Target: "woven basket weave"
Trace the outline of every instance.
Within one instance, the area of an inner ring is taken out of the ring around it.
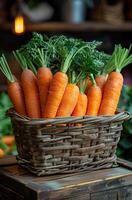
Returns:
[[[77,172],[85,170],[95,170],[103,168],[107,168],[111,167],[116,160],[115,153],[118,141],[119,141],[122,128],[122,123],[130,117],[128,112],[122,112],[117,114],[113,116],[106,116],[90,117],[86,116],[82,117],[67,117],[63,118],[31,120],[31,119],[19,116],[12,108],[8,112],[11,118],[17,145],[18,153],[17,159],[19,164],[38,176],[54,174],[59,173],[70,173]]]

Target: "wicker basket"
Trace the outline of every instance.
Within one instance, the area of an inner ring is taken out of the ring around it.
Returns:
[[[19,164],[38,176],[55,174],[79,172],[85,170],[95,170],[103,168],[107,168],[111,167],[116,160],[115,153],[118,141],[119,141],[122,128],[122,123],[130,117],[129,113],[125,112],[121,112],[113,116],[106,116],[90,117],[86,116],[82,117],[72,117],[49,119],[45,119],[33,120],[19,116],[12,108],[8,112],[11,118],[12,122],[17,145],[18,153],[17,159]]]

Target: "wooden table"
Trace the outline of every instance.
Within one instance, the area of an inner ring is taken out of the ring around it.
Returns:
[[[40,177],[36,177],[26,171],[22,168],[17,165],[15,160],[11,157],[0,160],[0,200],[132,200],[132,170],[131,172],[132,167],[131,163],[123,162],[125,161],[120,160],[121,166],[110,169],[99,170],[95,172],[87,173],[89,172],[84,172],[68,175],[59,175]],[[124,167],[121,165],[126,165]]]

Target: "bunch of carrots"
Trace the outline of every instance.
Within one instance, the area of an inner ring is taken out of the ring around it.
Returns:
[[[33,36],[30,41],[19,49],[12,53],[19,64],[22,70],[21,78],[18,81],[12,73],[4,55],[0,56],[0,68],[7,79],[7,86],[8,94],[17,113],[21,115],[30,117],[31,118],[52,118],[59,117],[80,116],[89,115],[87,116],[110,115],[114,115],[116,112],[123,84],[123,78],[121,71],[124,67],[132,63],[132,55],[130,55],[130,49],[122,48],[121,45],[116,45],[112,55],[108,55],[102,52],[97,49],[101,42],[96,41],[88,42],[82,40],[70,38],[63,36],[54,36],[49,38],[37,33],[33,33]]]

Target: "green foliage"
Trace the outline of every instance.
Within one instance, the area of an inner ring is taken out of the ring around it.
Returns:
[[[3,93],[0,94],[0,137],[3,135],[7,135],[12,134],[12,131],[10,118],[6,116],[6,111],[12,106],[11,101],[10,101],[8,96],[7,94],[3,92]]]
[[[128,160],[132,161],[132,117],[131,119],[125,122],[124,121],[123,128],[123,129],[120,141],[118,147],[117,152],[117,156],[121,157]],[[132,115],[132,87],[126,86],[124,86],[122,92],[121,98],[120,99],[119,108],[121,108],[123,110],[130,112]]]
[[[49,67],[54,59],[55,55],[55,49],[48,37],[45,35],[39,34],[35,32],[34,32],[32,37],[30,41],[25,45],[20,48],[20,49],[16,51],[16,54],[19,53],[19,57],[24,57],[26,62],[28,63],[29,69],[31,64],[33,67],[31,68],[36,68],[44,66]],[[20,63],[19,61],[20,65],[22,62]],[[18,58],[17,60],[19,60]],[[22,59],[23,61],[23,58]]]
[[[15,155],[17,154],[16,145],[14,145],[11,147],[10,147],[7,145],[2,141],[2,137],[6,135],[11,135],[13,134],[12,129],[11,122],[10,118],[6,115],[6,111],[11,107],[12,107],[11,101],[10,100],[7,94],[8,93],[3,92],[1,93],[0,94],[0,148],[3,149],[6,155]]]
[[[34,32],[32,37],[30,41],[25,45],[15,52],[14,55],[22,66],[24,59],[29,63],[29,68],[32,65],[37,68],[43,66],[50,67],[53,73],[57,71],[67,72],[67,70],[74,71],[81,73],[79,72],[84,70],[85,74],[92,73],[97,75],[99,71],[102,71],[110,56],[104,53],[97,50],[97,47],[101,45],[103,43],[99,41],[97,41],[87,42],[80,39],[70,38],[67,37],[63,35],[58,36],[54,36],[49,38],[45,35],[39,34]],[[23,59],[18,59],[21,58]]]
[[[110,60],[109,61],[106,66],[106,68],[108,73],[114,70],[118,71],[120,72],[123,68],[132,63],[132,55],[130,54],[131,46],[131,44],[129,48],[129,49],[124,48],[120,45],[115,45],[115,48]]]
[[[13,82],[14,82],[14,78],[9,66],[6,59],[4,55],[3,54],[0,58],[0,69],[7,79],[8,81]]]

